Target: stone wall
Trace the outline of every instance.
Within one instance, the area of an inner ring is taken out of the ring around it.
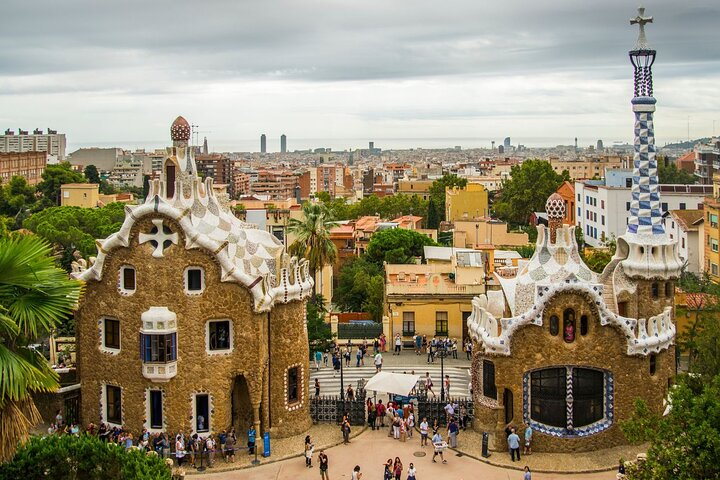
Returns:
[[[132,231],[129,248],[120,248],[107,255],[103,269],[103,279],[99,282],[92,281],[87,284],[84,300],[76,315],[78,346],[78,365],[82,388],[82,423],[102,421],[101,394],[104,383],[120,386],[122,390],[123,424],[133,432],[141,431],[146,421],[146,392],[148,388],[162,389],[165,429],[169,433],[192,432],[193,393],[208,392],[211,399],[210,429],[217,432],[231,425],[231,394],[236,377],[242,375],[247,383],[250,400],[241,403],[261,407],[261,411],[267,411],[266,363],[268,350],[267,333],[267,314],[253,312],[253,299],[244,286],[220,281],[220,268],[211,254],[200,249],[186,250],[183,230],[174,222],[165,217],[165,224],[180,236],[178,244],[167,247],[162,258],[151,257],[153,247],[148,243],[138,245],[138,231],[147,232],[152,228],[151,217],[138,220]],[[139,346],[140,315],[152,306],[165,306],[177,315],[177,375],[166,383],[153,382],[143,377]],[[296,302],[281,309],[282,326],[273,342],[273,370],[281,371],[286,368],[286,363],[304,357],[307,364],[307,336],[302,330],[304,323],[304,303]],[[207,321],[212,319],[228,319],[232,321],[233,347],[231,353],[210,355],[206,350]],[[99,322],[105,315],[120,320],[121,350],[117,355],[100,351],[101,334]],[[184,269],[189,266],[200,266],[204,269],[205,289],[201,295],[187,295],[184,290]],[[131,264],[136,270],[136,292],[128,296],[118,292],[119,268]],[[293,421],[300,425],[311,422],[306,408],[292,414]],[[272,421],[281,422],[289,413],[277,411]],[[236,418],[247,417],[247,412],[238,412]]]
[[[660,412],[663,407],[662,403],[675,372],[674,347],[656,355],[656,373],[651,376],[649,372],[649,356],[626,356],[627,341],[620,329],[609,325],[601,327],[594,303],[580,295],[572,293],[562,293],[555,296],[544,312],[543,326],[525,325],[512,335],[511,357],[487,355],[479,351],[476,355],[494,361],[495,367],[498,402],[502,407],[504,389],[509,389],[513,395],[513,423],[523,430],[523,375],[528,371],[556,366],[576,366],[607,370],[612,372],[614,381],[614,420],[612,425],[601,432],[578,438],[560,438],[535,431],[533,449],[537,451],[556,452],[588,451],[627,443],[619,427],[620,422],[631,416],[636,398],[643,398],[653,411]],[[494,414],[496,419],[496,447],[500,450],[507,448],[504,431],[504,407],[496,410],[484,407],[476,401],[476,416],[479,420],[477,429],[491,428]],[[574,342],[568,344],[563,340],[562,327],[562,313],[567,308],[574,308],[576,321],[576,337]],[[560,332],[556,337],[549,334],[549,317],[556,314],[560,320]],[[588,333],[584,336],[580,335],[579,320],[582,315],[588,315]],[[476,384],[481,385],[482,373],[478,368]],[[474,391],[477,398],[479,388]]]

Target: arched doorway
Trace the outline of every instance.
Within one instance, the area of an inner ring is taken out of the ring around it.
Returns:
[[[232,424],[235,428],[238,435],[242,432],[246,432],[250,426],[254,421],[252,404],[250,400],[250,394],[247,382],[244,376],[238,374],[233,383],[231,399],[231,406]]]
[[[174,197],[175,191],[176,172],[176,168],[175,164],[170,161],[167,161],[165,167],[166,191],[166,198],[170,198]]]

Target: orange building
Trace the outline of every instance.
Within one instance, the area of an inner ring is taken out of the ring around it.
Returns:
[[[575,191],[574,184],[568,181],[564,181],[556,191],[563,199],[565,207],[565,215],[563,220],[563,224],[573,226],[575,225],[576,205]]]
[[[14,176],[20,176],[25,178],[29,185],[35,185],[42,180],[41,176],[46,166],[47,160],[47,152],[28,151],[20,153],[16,152],[8,153],[0,153],[0,183],[7,183]]]

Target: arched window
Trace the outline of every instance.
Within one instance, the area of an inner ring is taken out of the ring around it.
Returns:
[[[571,343],[574,341],[576,332],[576,324],[575,313],[573,309],[566,309],[563,313],[563,338],[567,343]]]
[[[557,336],[559,332],[559,320],[557,316],[554,315],[550,317],[550,334],[554,336]]]
[[[659,296],[659,286],[657,282],[653,282],[651,286],[651,291],[652,297],[653,299],[657,299]]]
[[[580,335],[583,336],[587,335],[588,331],[588,319],[587,315],[582,315],[580,319]]]
[[[669,298],[670,297],[672,296],[673,292],[673,283],[671,282],[666,282],[665,285],[665,296]]]
[[[580,368],[573,368],[573,425],[575,428],[591,424],[600,420],[604,417],[603,407],[604,389],[604,376],[602,371]]]

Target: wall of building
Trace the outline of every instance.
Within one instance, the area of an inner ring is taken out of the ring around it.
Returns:
[[[100,197],[99,196],[99,184],[66,184],[61,186],[61,206],[75,206],[85,208],[94,208],[98,207]]]
[[[41,176],[45,169],[47,162],[47,153],[30,151],[32,152],[14,153],[0,153],[0,183],[8,183],[12,177],[17,176],[24,177],[29,185],[35,185],[42,181]]]
[[[489,210],[488,191],[483,185],[468,183],[465,188],[456,187],[446,188],[445,200],[446,204],[446,220],[451,222],[484,217],[488,217],[490,213]]]
[[[476,221],[454,221],[454,246],[460,248],[472,248],[476,245],[491,244],[501,246],[519,246],[528,244],[528,237],[526,233],[520,232],[508,232],[508,225],[500,221],[488,221],[488,219],[480,219]]]

